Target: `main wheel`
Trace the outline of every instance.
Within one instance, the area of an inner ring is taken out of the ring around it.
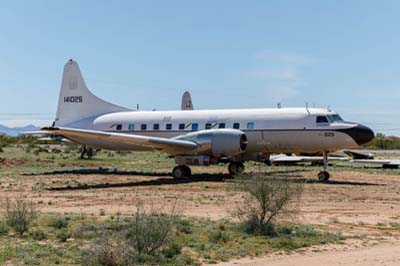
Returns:
[[[173,168],[172,174],[174,178],[178,179],[182,179],[186,177],[187,169],[186,170],[185,166],[178,165]]]
[[[321,171],[318,175],[318,177],[319,181],[324,182],[328,181],[330,176],[330,174],[326,171]]]
[[[185,177],[191,177],[192,174],[191,171],[190,167],[186,166],[187,165],[182,166],[185,168]]]
[[[236,175],[244,172],[244,166],[242,162],[230,162],[228,166],[228,170],[231,175]]]

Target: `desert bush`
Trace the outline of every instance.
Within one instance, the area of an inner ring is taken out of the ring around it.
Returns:
[[[0,235],[7,235],[9,231],[9,227],[4,221],[0,221]]]
[[[152,255],[164,246],[168,244],[171,239],[174,223],[177,218],[175,211],[175,203],[170,212],[164,214],[161,209],[157,210],[153,208],[152,210],[148,211],[141,205],[137,205],[137,210],[128,226],[127,234],[126,237],[130,246],[132,246],[138,254],[148,254]]]
[[[174,225],[176,220],[175,205],[165,213],[165,208],[161,208],[157,209],[152,207],[150,210],[146,210],[142,204],[138,204],[136,213],[131,217],[116,224],[112,223],[103,225],[103,226],[93,230],[97,232],[97,237],[93,245],[88,248],[82,250],[81,257],[83,265],[105,265],[109,266],[118,265],[137,265],[149,264],[154,265],[164,264],[169,265],[165,260],[170,260],[176,256],[180,255],[182,247],[173,241],[173,235]],[[79,231],[84,230],[81,227]]]
[[[209,241],[213,243],[223,242],[224,243],[228,242],[231,238],[231,237],[228,232],[226,232],[222,230],[218,229],[219,230],[213,230],[209,232],[208,237]]]
[[[61,242],[66,242],[67,240],[71,235],[67,229],[61,229],[63,230],[59,230],[56,234],[56,238]]]
[[[302,183],[284,178],[269,178],[264,175],[252,175],[244,175],[238,178],[237,182],[235,182],[235,188],[243,194],[243,201],[238,204],[233,214],[241,220],[245,225],[247,230],[251,232],[270,235],[276,235],[274,224],[279,217],[284,217],[293,216],[297,214],[299,210],[299,205],[304,186]]]
[[[185,219],[178,219],[176,223],[176,229],[180,232],[186,234],[191,234],[193,232],[192,227],[192,226],[189,220]]]
[[[90,247],[86,249],[82,249],[81,254],[81,260],[83,265],[90,266],[105,266],[130,265],[126,262],[128,261],[127,250],[117,245],[122,243],[120,243],[109,233],[105,233],[99,237],[95,244]]]
[[[7,224],[11,227],[21,236],[28,230],[30,225],[37,217],[39,213],[36,206],[33,201],[21,196],[22,197],[17,197],[13,199],[6,198],[2,205],[5,215],[5,220]]]
[[[45,240],[47,237],[44,231],[42,230],[38,230],[40,229],[36,230],[32,232],[31,233],[32,238],[35,240],[42,241],[40,240]]]
[[[58,229],[60,229],[68,227],[68,220],[64,217],[52,217],[48,222],[48,226]]]

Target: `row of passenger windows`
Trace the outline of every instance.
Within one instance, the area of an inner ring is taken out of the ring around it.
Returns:
[[[199,124],[197,123],[191,123],[187,124],[181,123],[177,126],[179,130],[192,129],[190,130],[195,131],[199,130]],[[206,123],[205,125],[205,129],[220,128],[225,128],[227,124],[223,123]],[[247,125],[247,129],[251,130],[254,129],[254,122],[248,122]],[[133,131],[138,130],[135,128],[135,124],[130,124],[129,123],[128,128],[129,131]],[[165,123],[165,130],[172,130],[173,126],[171,123],[167,123],[166,125]],[[144,124],[140,124],[140,130],[148,130],[148,128],[147,124],[142,123]],[[154,124],[153,125],[152,130],[160,130],[160,124],[156,123]],[[240,129],[240,123],[232,123],[232,128],[236,129]],[[119,131],[122,130],[123,126],[122,124],[118,124],[114,127]]]

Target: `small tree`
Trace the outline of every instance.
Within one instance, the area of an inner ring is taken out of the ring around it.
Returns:
[[[22,197],[17,197],[13,199],[7,197],[4,202],[3,207],[5,214],[5,220],[7,224],[11,227],[21,236],[29,229],[29,225],[31,224],[33,220],[37,218],[39,212],[36,207],[32,200],[28,200],[26,197],[20,196]]]
[[[286,178],[273,178],[262,175],[247,175],[239,178],[235,185],[235,186],[243,195],[244,200],[238,204],[237,208],[234,213],[237,217],[248,225],[250,230],[260,233],[265,233],[271,226],[273,222],[280,217],[295,216],[298,212],[300,199],[303,192],[303,183],[294,182]]]

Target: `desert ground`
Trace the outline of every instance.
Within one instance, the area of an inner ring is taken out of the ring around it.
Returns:
[[[233,219],[232,211],[241,198],[230,189],[231,180],[225,166],[199,167],[192,167],[193,177],[187,180],[174,180],[169,174],[174,161],[159,154],[124,154],[103,152],[91,160],[78,160],[75,153],[63,155],[49,153],[39,154],[25,153],[16,148],[10,148],[0,155],[2,159],[0,165],[0,197],[4,198],[13,195],[22,195],[33,200],[41,205],[41,212],[50,213],[82,213],[96,215],[101,211],[108,215],[130,215],[139,201],[158,206],[177,200],[180,212],[185,216],[207,218],[217,221],[224,218]],[[273,178],[288,177],[294,182],[305,182],[305,188],[300,207],[301,213],[295,218],[297,222],[313,225],[316,229],[347,235],[355,236],[341,244],[329,244],[306,248],[287,253],[283,252],[264,254],[257,257],[235,259],[225,262],[220,262],[220,265],[384,265],[400,265],[400,169],[382,169],[376,166],[368,167],[361,165],[354,167],[349,162],[341,162],[330,165],[331,179],[327,184],[318,182],[316,176],[321,167],[311,166],[271,166],[255,163],[246,164],[246,172],[265,173]]]

